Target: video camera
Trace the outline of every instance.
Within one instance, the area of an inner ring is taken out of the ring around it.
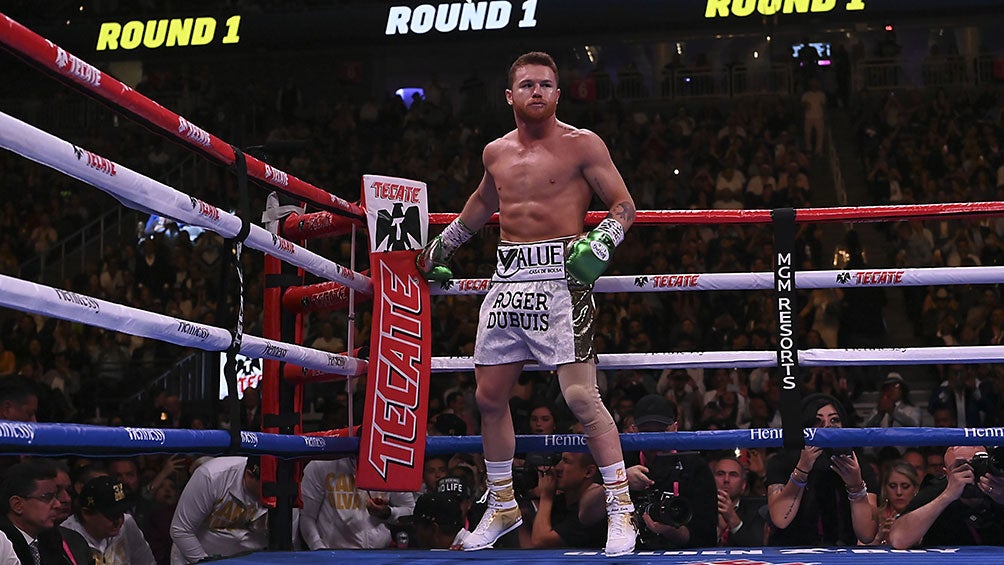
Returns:
[[[693,508],[691,504],[686,498],[676,495],[671,492],[660,490],[656,488],[651,488],[634,496],[633,501],[641,524],[645,522],[640,518],[646,513],[656,522],[676,527],[686,525],[693,519]]]

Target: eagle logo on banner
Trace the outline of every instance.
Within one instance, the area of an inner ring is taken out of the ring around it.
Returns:
[[[377,215],[376,251],[380,252],[418,249],[422,247],[421,240],[421,226],[420,211],[418,206],[410,206],[405,210],[403,203],[394,203],[392,211],[380,210]]]

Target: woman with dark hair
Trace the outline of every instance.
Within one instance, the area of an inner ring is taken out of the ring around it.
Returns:
[[[766,479],[769,514],[773,525],[769,541],[769,545],[788,546],[853,545],[872,542],[877,532],[876,503],[877,481],[869,466],[862,467],[853,451],[806,446],[800,452],[784,451],[777,453],[768,460]],[[841,403],[831,396],[823,394],[811,394],[802,401],[803,423],[805,427],[826,428],[842,428],[846,417]]]

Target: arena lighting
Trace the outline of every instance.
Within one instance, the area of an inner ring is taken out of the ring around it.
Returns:
[[[893,26],[888,24],[884,26],[884,30],[887,32],[892,32],[894,28],[893,27]]]

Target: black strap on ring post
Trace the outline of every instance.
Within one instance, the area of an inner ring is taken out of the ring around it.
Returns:
[[[777,318],[777,352],[778,374],[781,381],[780,406],[784,448],[801,450],[805,447],[801,409],[801,379],[798,368],[797,298],[795,284],[795,256],[796,212],[792,207],[771,210],[774,229],[774,281]]]
[[[241,220],[241,229],[234,237],[226,240],[231,251],[230,256],[237,278],[238,287],[234,293],[235,301],[234,308],[236,312],[234,327],[231,331],[232,340],[227,352],[224,374],[228,388],[228,405],[230,420],[230,438],[229,453],[238,453],[241,447],[240,405],[236,366],[236,356],[242,345],[244,326],[244,302],[246,293],[241,258],[243,244],[250,232],[250,206],[248,192],[248,176],[245,156],[239,148],[232,146],[235,156],[233,168],[236,175],[239,195],[239,216]],[[218,308],[220,321],[226,319],[226,300],[220,300]],[[225,276],[221,296],[226,298],[230,293],[230,278]]]

